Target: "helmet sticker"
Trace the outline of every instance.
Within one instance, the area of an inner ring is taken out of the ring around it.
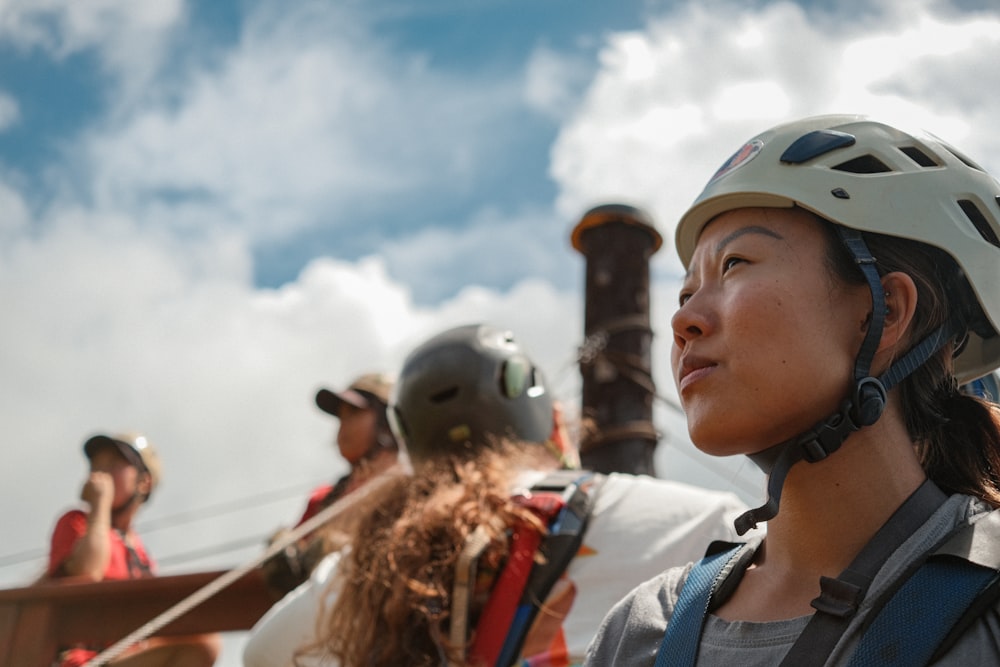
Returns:
[[[746,143],[727,160],[723,164],[715,173],[709,181],[707,185],[709,185],[753,159],[759,153],[763,146],[763,142],[758,139],[753,139]]]

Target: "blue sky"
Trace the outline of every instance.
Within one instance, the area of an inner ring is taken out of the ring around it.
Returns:
[[[385,0],[381,2],[17,0],[0,4],[0,306],[0,419],[9,442],[0,478],[8,511],[0,517],[0,584],[17,585],[36,575],[55,516],[75,503],[85,470],[81,442],[95,431],[142,429],[161,447],[166,469],[163,487],[144,513],[150,547],[171,572],[234,566],[256,556],[266,535],[297,517],[308,488],[343,471],[331,445],[334,424],[311,403],[318,386],[341,386],[360,371],[394,369],[413,345],[446,326],[481,320],[512,328],[533,353],[570,409],[580,401],[574,352],[582,339],[584,261],[569,245],[569,231],[590,206],[613,202],[636,204],[651,213],[666,241],[653,260],[654,375],[665,400],[657,404],[660,474],[732,490],[753,502],[759,478],[743,460],[704,462],[687,443],[683,423],[670,408],[669,323],[679,271],[670,240],[674,222],[710,175],[746,138],[780,121],[823,112],[867,113],[935,131],[995,173],[1000,172],[999,11],[986,1],[902,0],[832,3],[689,1],[645,2]]]
[[[364,68],[373,67],[374,89],[383,84],[369,110],[399,130],[380,142],[383,124],[360,130],[374,132],[355,150],[373,153],[372,160],[393,160],[394,151],[403,150],[410,161],[397,175],[400,181],[380,196],[357,196],[342,209],[319,201],[296,220],[295,229],[252,240],[253,279],[256,286],[275,287],[294,280],[308,261],[320,255],[352,260],[378,251],[385,241],[425,227],[464,228],[485,211],[503,216],[549,207],[558,189],[547,171],[549,149],[558,132],[561,110],[542,109],[524,98],[524,72],[535,58],[565,72],[556,102],[570,105],[584,92],[606,33],[641,28],[646,3],[578,3],[567,0],[542,2],[380,2],[374,11],[363,3],[172,3],[174,15],[163,12],[155,29],[135,24],[153,17],[131,18],[134,30],[155,32],[159,50],[131,45],[132,53],[111,54],[81,27],[75,40],[68,33],[71,19],[48,12],[23,12],[39,37],[0,43],[5,91],[18,105],[17,119],[0,136],[0,152],[24,180],[24,195],[38,207],[44,207],[52,194],[53,178],[70,181],[86,197],[86,175],[63,169],[67,149],[89,132],[114,131],[108,122],[136,122],[141,114],[172,114],[192,103],[185,88],[200,77],[225,77],[238,52],[295,37],[280,34],[312,21],[353,22],[344,39],[364,44],[370,53],[336,53]],[[462,282],[451,278],[423,279],[390,265],[390,274],[411,284],[416,300],[430,302],[452,295]],[[165,182],[145,195],[168,205],[212,195],[212,187]],[[311,90],[297,89],[311,104],[350,103],[351,87],[328,93],[319,77]],[[477,282],[510,288],[524,266],[505,271],[481,266]],[[445,160],[446,171],[428,179],[420,163],[425,152],[415,134],[438,138],[426,160]],[[268,121],[280,123],[282,114],[295,115],[296,96],[266,107]],[[344,25],[328,25],[305,39],[321,52],[330,31],[338,34]],[[293,70],[303,64],[287,53],[273,66]],[[128,23],[128,13],[111,5],[109,23]],[[141,86],[137,99],[122,103],[119,90]],[[467,117],[457,105],[478,104],[483,106]],[[567,272],[551,270],[548,279],[557,280]],[[568,277],[561,278],[561,287],[572,286]]]

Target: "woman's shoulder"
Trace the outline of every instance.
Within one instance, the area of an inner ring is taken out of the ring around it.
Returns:
[[[586,665],[630,665],[651,664],[655,656],[684,582],[693,565],[689,564],[670,568],[635,587],[608,612],[588,651]]]
[[[74,508],[66,511],[60,515],[56,521],[56,529],[77,528],[85,528],[88,516],[87,512],[78,508]]]

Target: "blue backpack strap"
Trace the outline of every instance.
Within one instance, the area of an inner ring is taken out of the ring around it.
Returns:
[[[907,667],[927,664],[940,643],[967,609],[997,578],[998,572],[954,557],[932,558],[912,576],[889,601],[863,636],[849,663],[849,667],[886,666],[898,665]]]
[[[952,645],[988,605],[995,602],[1000,586],[1000,510],[995,510],[975,523],[961,529],[938,550],[906,581],[886,604],[865,633],[851,659],[849,667],[905,665],[925,665],[938,657]]]
[[[655,667],[686,667],[694,665],[700,641],[701,631],[713,594],[727,565],[737,557],[744,545],[737,545],[731,548],[706,556],[693,565],[683,586],[668,625],[655,662]]]

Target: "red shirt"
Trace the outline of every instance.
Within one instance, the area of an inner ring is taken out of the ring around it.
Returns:
[[[122,539],[122,535],[116,529],[109,529],[111,545],[111,558],[104,574],[104,580],[139,578],[153,576],[156,568],[154,561],[149,557],[139,537],[133,534],[131,551]],[[52,535],[47,574],[54,577],[64,575],[58,571],[71,553],[76,543],[86,533],[88,514],[80,510],[72,510],[67,512],[58,519]],[[98,647],[76,647],[63,650],[59,657],[61,667],[78,667],[85,664],[98,654]]]
[[[118,530],[110,529],[111,557],[103,579],[121,579],[138,578],[155,574],[156,565],[148,555],[139,537],[133,534],[132,539],[132,555]],[[71,510],[59,518],[53,531],[47,573],[51,576],[60,576],[59,568],[72,552],[74,545],[85,534],[87,527],[87,514],[80,510]]]
[[[308,500],[306,509],[301,517],[296,524],[296,527],[300,525],[317,514],[323,509],[331,503],[328,498],[333,490],[333,485],[326,485],[318,487],[312,491]]]

